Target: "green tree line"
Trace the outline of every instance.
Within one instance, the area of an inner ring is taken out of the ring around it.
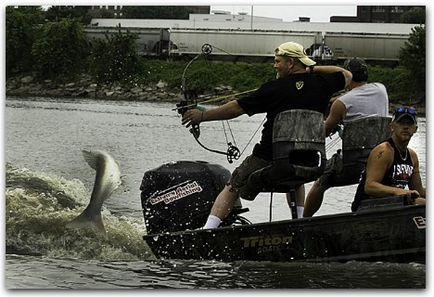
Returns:
[[[51,79],[64,82],[72,80],[81,74],[90,74],[95,82],[108,84],[119,83],[128,85],[149,84],[164,80],[173,88],[180,88],[182,74],[187,62],[164,59],[153,59],[140,57],[137,52],[135,34],[119,32],[100,40],[89,40],[84,33],[83,15],[72,10],[63,9],[54,16],[53,11],[43,11],[40,7],[32,6],[10,7],[6,7],[6,70],[7,78],[30,73],[37,79]],[[393,68],[370,66],[370,81],[378,81],[387,85],[391,102],[396,102],[412,104],[425,102],[425,25],[414,27],[408,41],[400,52],[399,66]],[[254,88],[275,76],[272,64],[252,64],[214,63],[204,60],[199,60],[189,68],[187,80],[190,87],[202,92],[207,92],[219,85],[227,85],[241,91]],[[139,13],[140,9],[134,12],[134,7],[125,7],[133,13]],[[169,8],[165,13],[171,13]]]

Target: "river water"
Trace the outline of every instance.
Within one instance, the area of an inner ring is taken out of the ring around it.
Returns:
[[[371,263],[359,262],[315,264],[308,263],[234,262],[162,260],[156,259],[141,238],[145,233],[140,202],[139,188],[144,172],[168,162],[182,160],[201,160],[219,164],[231,171],[240,163],[228,164],[226,157],[208,152],[198,146],[186,128],[181,125],[173,104],[113,101],[96,101],[84,99],[69,100],[56,98],[6,98],[4,130],[6,173],[6,229],[5,288],[10,289],[61,289],[188,288],[426,288],[426,266],[419,264]],[[72,230],[64,228],[64,224],[79,214],[88,203],[94,180],[95,173],[82,158],[81,149],[100,149],[108,151],[120,164],[123,184],[104,205],[103,216],[107,237],[89,230]],[[337,213],[349,211],[356,185],[328,190],[322,207],[317,215]],[[263,120],[263,114],[250,117],[244,116],[231,121],[231,127],[238,145],[242,150]],[[263,193],[253,201],[243,201],[243,205],[251,210],[244,216],[253,222],[269,221],[269,195]],[[201,140],[212,148],[225,149],[226,143],[221,122],[202,124]],[[420,118],[418,131],[409,144],[418,151],[423,182],[426,186],[426,118]],[[275,196],[272,207],[273,220],[290,218],[290,211],[282,194]],[[327,139],[327,154],[331,155],[340,145],[339,138]],[[260,136],[259,132],[247,147],[244,155],[249,154]]]

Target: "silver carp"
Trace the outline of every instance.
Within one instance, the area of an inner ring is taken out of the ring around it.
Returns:
[[[111,155],[104,151],[97,150],[91,151],[83,150],[82,152],[85,160],[96,172],[95,182],[94,185],[89,203],[85,210],[78,216],[66,225],[67,228],[77,228],[90,227],[102,232],[105,234],[105,230],[101,215],[102,205],[121,184],[121,178],[119,166],[118,164]]]

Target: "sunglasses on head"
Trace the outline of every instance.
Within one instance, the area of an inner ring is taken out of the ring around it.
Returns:
[[[400,107],[396,109],[394,113],[397,114],[407,113],[411,115],[416,116],[417,114],[416,110],[414,108],[410,107]]]

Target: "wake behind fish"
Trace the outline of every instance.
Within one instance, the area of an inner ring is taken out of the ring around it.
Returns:
[[[11,164],[6,164],[6,213],[6,252],[10,254],[35,255],[62,258],[95,259],[108,261],[153,259],[152,253],[141,237],[145,234],[143,222],[137,218],[119,217],[112,215],[109,210],[103,207],[102,214],[107,233],[104,235],[90,228],[72,229],[66,228],[66,224],[79,215],[89,202],[90,193],[79,179],[68,180],[58,176],[16,167]]]

